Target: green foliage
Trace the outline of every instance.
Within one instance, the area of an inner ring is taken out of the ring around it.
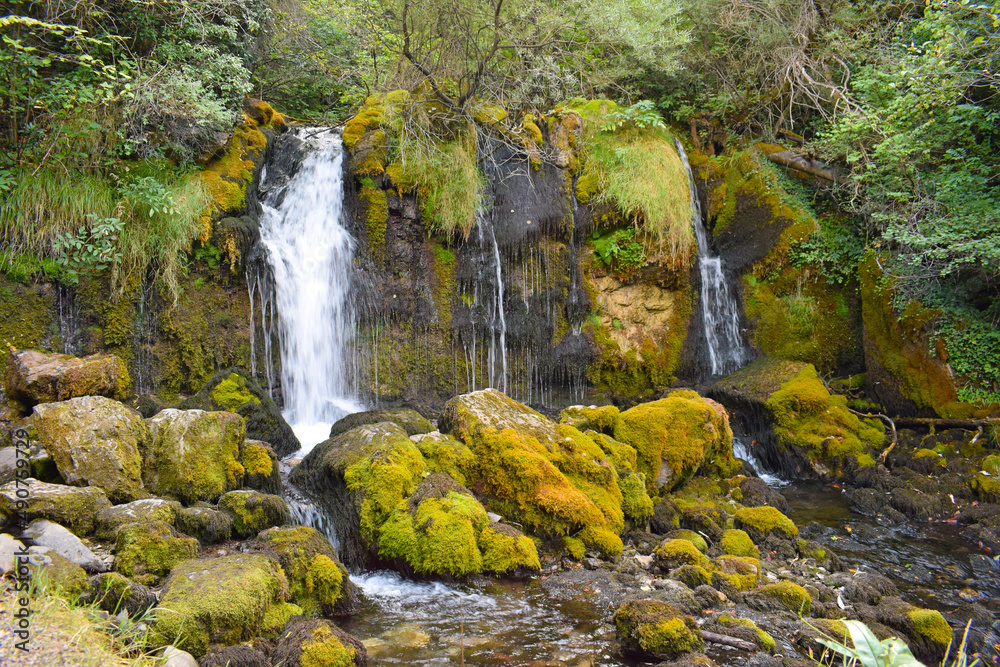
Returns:
[[[964,401],[988,403],[1000,403],[1000,329],[983,320],[976,312],[953,312],[947,314],[943,324],[939,325],[936,335],[945,341],[948,352],[948,362],[956,373],[967,382],[957,390],[959,399]]]
[[[796,267],[807,266],[818,268],[828,282],[842,285],[857,280],[857,267],[865,251],[864,239],[856,220],[852,218],[841,218],[819,217],[820,229],[803,242],[792,246],[789,252],[789,258]]]
[[[592,242],[595,254],[606,266],[614,266],[619,272],[626,273],[639,269],[646,264],[647,258],[643,244],[635,239],[635,230],[631,228],[625,228],[602,234],[599,230],[595,230],[592,236]]]
[[[81,275],[95,275],[101,273],[111,265],[121,261],[122,254],[116,247],[116,241],[123,228],[122,221],[114,217],[99,219],[91,214],[87,225],[79,227],[74,234],[57,234],[55,241],[55,251],[58,262],[72,283],[76,283]]]
[[[195,261],[203,261],[213,270],[218,269],[221,259],[221,250],[216,246],[209,242],[205,242],[195,249],[194,254]]]
[[[844,658],[845,663],[862,667],[923,667],[903,641],[896,636],[880,641],[862,621],[845,620],[841,622],[845,625],[850,636],[853,647],[849,647],[845,643],[824,636],[818,639],[820,643]]]
[[[641,129],[666,130],[666,126],[661,115],[652,101],[643,100],[625,108],[616,108],[605,115],[605,124],[600,128],[602,132],[611,132],[619,130],[625,127],[632,127]]]

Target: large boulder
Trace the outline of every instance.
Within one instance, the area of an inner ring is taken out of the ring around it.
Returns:
[[[290,510],[286,501],[279,496],[266,494],[251,490],[236,490],[224,494],[219,500],[219,509],[233,516],[233,531],[242,538],[252,537],[264,529],[289,523],[291,519]]]
[[[89,573],[94,573],[106,569],[99,558],[75,535],[64,527],[45,519],[36,519],[29,524],[22,533],[22,537],[30,539],[34,545],[50,548],[68,560],[82,567]]]
[[[390,422],[401,426],[410,436],[429,433],[434,430],[433,424],[427,419],[414,410],[405,408],[366,411],[350,414],[342,418],[332,425],[329,437],[333,437],[358,426],[383,422]]]
[[[621,605],[614,614],[613,621],[618,639],[624,652],[645,659],[664,660],[702,649],[703,642],[695,622],[670,605],[657,600],[646,599],[628,601]]]
[[[119,402],[100,396],[84,396],[56,403],[43,403],[35,406],[32,420],[37,430],[39,442],[52,457],[61,476],[68,484],[82,486],[95,486],[104,490],[111,501],[117,503],[133,501],[144,494],[142,478],[142,451],[148,447],[151,439],[150,429],[140,416]]]
[[[131,387],[128,371],[122,360],[113,355],[95,354],[82,359],[62,354],[51,354],[30,350],[13,351],[7,358],[4,375],[4,390],[8,399],[22,403],[25,408],[41,403],[57,402],[84,396],[103,396],[120,400],[125,400]]]
[[[702,468],[713,468],[724,476],[730,476],[740,468],[732,453],[732,434],[727,413],[723,406],[690,390],[674,391],[666,398],[638,405],[621,413],[614,429],[614,438],[635,448],[637,455],[637,470],[645,475],[647,487],[651,495],[659,495],[669,492]]]
[[[358,610],[358,592],[350,580],[345,567],[340,562],[332,545],[315,529],[305,526],[270,528],[260,533],[252,545],[253,549],[261,551],[272,556],[279,562],[289,581],[290,601],[302,608],[304,613],[312,616],[350,613]]]
[[[152,521],[124,525],[117,531],[116,546],[115,571],[140,583],[149,585],[155,583],[159,577],[167,575],[176,564],[196,557],[198,552],[198,540],[180,534],[170,525],[162,521]]]
[[[243,418],[231,412],[206,412],[199,410],[166,409],[148,420],[152,433],[152,442],[144,453],[143,478],[147,489],[158,495],[175,497],[186,503],[201,501],[214,501],[228,490],[239,488],[243,482],[244,469],[238,458],[245,436],[245,426]]]
[[[265,555],[256,552],[214,558],[185,561],[174,567],[164,585],[151,633],[151,643],[165,646],[182,639],[187,650],[197,657],[204,655],[211,643],[230,645],[264,635],[277,633],[293,613],[301,613],[300,609],[285,602],[288,595],[288,583],[278,563]]]
[[[285,457],[299,450],[301,445],[275,402],[257,382],[242,370],[233,368],[220,371],[198,392],[181,403],[178,407],[184,410],[226,411],[236,413],[244,418],[246,425],[246,437],[268,443],[279,457]]]
[[[535,569],[539,567],[537,553],[531,541],[517,530],[498,529],[491,525],[486,510],[466,488],[443,472],[432,472],[420,450],[401,427],[393,423],[384,422],[355,428],[317,446],[291,474],[290,481],[304,485],[316,494],[333,515],[336,529],[345,550],[342,555],[350,566],[363,566],[379,562],[388,563],[403,571],[446,576],[461,576],[483,571],[506,572],[520,568]]]
[[[743,368],[717,382],[709,392],[740,415],[741,424],[754,443],[754,454],[770,469],[779,471],[791,478],[833,478],[846,471],[873,466],[885,439],[883,425],[876,420],[863,420],[848,410],[846,396],[831,395],[812,365],[760,357]]]
[[[279,494],[283,491],[277,455],[268,443],[261,441],[246,439],[242,448],[240,462],[244,469],[244,479],[243,483],[245,487],[271,494]]]
[[[630,472],[620,451],[621,443],[593,432],[586,434],[567,424],[556,424],[539,413],[491,388],[455,397],[446,402],[439,421],[440,429],[462,439],[476,456],[480,477],[473,486],[485,498],[488,509],[545,537],[573,534],[607,555],[616,555],[623,549],[619,535],[624,525],[624,506],[640,508],[649,505],[648,498],[624,498],[619,475]],[[641,484],[628,487],[644,497],[646,493]]]
[[[0,516],[5,522],[15,518],[28,521],[38,518],[44,518],[69,528],[77,535],[87,535],[94,530],[94,517],[101,510],[112,506],[104,491],[96,487],[79,488],[65,485],[44,483],[32,478],[22,481],[12,482],[0,487]]]
[[[181,509],[181,504],[177,501],[155,498],[150,498],[102,509],[95,515],[95,535],[100,539],[115,539],[119,528],[130,523],[161,521],[173,526]]]

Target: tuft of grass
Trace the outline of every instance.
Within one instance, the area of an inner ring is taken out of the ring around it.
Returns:
[[[584,175],[596,178],[597,191],[592,200],[615,206],[621,213],[631,218],[634,225],[649,234],[671,260],[683,266],[689,265],[694,242],[688,175],[674,147],[672,135],[663,127],[612,123],[615,114],[622,115],[619,106],[609,100],[594,100],[570,106],[584,119],[585,160]]]

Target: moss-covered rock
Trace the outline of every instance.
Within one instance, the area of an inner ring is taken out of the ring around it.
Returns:
[[[331,438],[358,426],[383,422],[390,422],[401,426],[409,436],[430,433],[435,430],[432,422],[424,417],[414,410],[406,408],[373,410],[353,413],[342,418],[332,425],[330,433]]]
[[[811,599],[807,591],[801,586],[790,581],[781,581],[776,583],[768,584],[750,594],[747,599],[748,604],[762,610],[769,611],[786,610],[795,614],[808,615],[811,608]]]
[[[152,584],[160,577],[167,575],[177,563],[196,557],[198,552],[198,541],[193,538],[181,535],[170,525],[162,521],[153,520],[123,525],[117,530],[116,544],[115,571],[142,584]]]
[[[908,645],[916,657],[928,664],[937,664],[943,659],[953,636],[953,631],[944,617],[939,611],[914,606],[894,596],[888,596],[881,599],[876,607],[861,608],[860,618],[866,622],[874,621],[906,635]]]
[[[734,521],[736,528],[744,530],[755,544],[759,544],[768,536],[773,534],[780,538],[789,540],[798,536],[798,529],[790,519],[773,507],[767,506],[744,508],[737,510],[734,516]]]
[[[444,406],[439,426],[465,441],[476,456],[479,474],[477,489],[485,498],[490,510],[524,526],[537,535],[551,537],[574,534],[608,555],[616,555],[623,549],[619,535],[624,526],[621,491],[615,469],[602,449],[589,437],[571,426],[553,423],[542,415],[495,390],[489,389],[455,397]]]
[[[178,407],[184,410],[226,411],[235,413],[244,418],[247,438],[262,441],[270,445],[280,459],[299,450],[301,445],[272,398],[250,375],[237,367],[218,372],[194,395],[184,400]]]
[[[672,531],[667,535],[668,538],[685,540],[690,542],[703,554],[707,552],[708,548],[708,544],[705,538],[700,534],[691,530],[685,529],[678,530]]]
[[[703,647],[703,642],[694,621],[678,612],[674,607],[656,600],[636,600],[626,602],[616,610],[613,619],[618,639],[624,651],[642,658],[664,659],[699,650]]]
[[[229,489],[240,488],[245,470],[239,462],[239,452],[245,436],[245,426],[243,418],[231,412],[206,412],[199,410],[187,410],[166,409],[148,420],[153,435],[152,442],[144,454],[143,479],[148,490],[159,495],[176,497],[188,504],[197,501],[214,501]]]
[[[125,524],[152,521],[158,521],[174,526],[178,515],[181,510],[181,504],[176,501],[155,498],[139,500],[126,504],[109,507],[99,510],[95,516],[95,535],[100,539],[115,539],[119,528]]]
[[[759,649],[768,653],[773,653],[776,648],[776,643],[772,636],[758,627],[756,623],[751,619],[736,617],[729,614],[721,614],[714,618],[714,624],[707,629],[724,635],[733,636],[756,644]]]
[[[362,667],[367,664],[367,653],[364,645],[356,638],[344,632],[327,620],[302,618],[292,620],[282,633],[272,657],[274,663],[287,667]]]
[[[158,602],[157,596],[150,588],[135,582],[116,572],[109,572],[98,575],[92,582],[94,602],[103,610],[114,615],[124,611],[131,617],[141,617],[149,610],[156,606]]]
[[[233,531],[239,536],[244,538],[253,536],[264,529],[290,523],[291,517],[288,505],[284,499],[279,496],[265,494],[251,490],[235,490],[227,493],[220,498],[218,503],[219,509],[228,513],[233,517]]]
[[[103,490],[96,487],[81,488],[41,482],[33,478],[16,482],[12,482],[0,487],[0,515],[6,522],[16,516],[28,521],[38,518],[44,518],[71,529],[77,535],[83,536],[93,532],[95,515],[101,510],[112,506]]]
[[[667,539],[653,550],[653,556],[658,566],[665,572],[684,565],[694,565],[705,568],[710,564],[708,558],[690,541],[683,539]]]
[[[592,430],[609,435],[613,435],[620,415],[620,410],[615,406],[582,406],[578,405],[567,407],[560,412],[560,423],[569,425],[581,431]]]
[[[614,435],[615,439],[634,447],[637,452],[637,470],[645,474],[647,487],[651,495],[668,492],[704,466],[714,465],[729,475],[739,467],[732,454],[732,433],[727,412],[720,404],[689,391],[679,391],[664,399],[639,405],[621,413]]]
[[[760,582],[762,571],[759,561],[754,557],[732,556],[722,556],[712,561],[715,569],[712,573],[713,584],[718,588],[718,580],[723,581],[739,591],[746,591],[753,590]]]
[[[85,570],[79,565],[71,561],[49,547],[29,546],[28,567],[29,577],[34,584],[40,590],[53,592],[63,597],[72,599],[84,595],[90,591],[90,583]]]
[[[278,563],[262,554],[248,553],[215,558],[185,561],[174,567],[164,585],[150,637],[152,645],[181,645],[195,657],[204,655],[210,643],[229,645],[260,636],[266,615],[275,607],[284,605],[288,595],[288,583]]]
[[[702,585],[711,585],[711,576],[708,570],[704,567],[697,565],[681,565],[670,572],[670,577],[682,583],[689,588],[693,590]]]
[[[17,401],[27,408],[40,403],[52,403],[85,396],[101,396],[123,401],[132,387],[127,368],[122,360],[113,355],[95,354],[81,359],[63,354],[47,354],[32,350],[20,350],[7,356],[4,374],[4,390],[8,400]]]
[[[332,545],[315,529],[304,526],[271,528],[260,533],[252,546],[273,556],[278,560],[289,582],[290,601],[301,608],[304,614],[314,616],[338,613],[352,606],[355,595],[346,570],[340,562]]]
[[[414,442],[424,459],[427,471],[445,473],[460,484],[465,485],[474,481],[476,472],[475,457],[470,448],[463,442],[451,436],[435,432],[424,434],[413,435],[410,439]]]
[[[205,507],[189,507],[178,510],[176,521],[176,526],[183,533],[194,537],[204,544],[212,544],[229,540],[232,533],[234,520],[232,516],[225,512]]]
[[[758,549],[746,531],[738,529],[731,529],[724,531],[720,544],[723,553],[729,555],[759,558],[760,554]]]
[[[268,443],[261,441],[246,439],[240,454],[240,462],[244,469],[243,485],[247,488],[271,494],[281,494],[282,486],[277,455]]]
[[[101,396],[85,396],[56,403],[43,403],[35,406],[31,421],[37,430],[39,442],[53,458],[61,476],[68,484],[102,488],[113,503],[129,502],[145,494],[141,475],[142,453],[152,440],[150,430],[141,417],[118,402]]]

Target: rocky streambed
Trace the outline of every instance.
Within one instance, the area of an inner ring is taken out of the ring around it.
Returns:
[[[70,381],[57,397],[32,401],[30,382],[19,382],[20,402],[9,414],[13,435],[29,434],[30,446],[0,451],[0,508],[7,533],[0,539],[5,573],[21,545],[31,548],[30,568],[40,587],[94,604],[106,614],[109,634],[128,630],[129,642],[150,651],[179,646],[201,665],[477,664],[481,665],[802,664],[822,653],[819,636],[843,637],[843,619],[862,619],[879,637],[902,636],[925,664],[938,663],[969,623],[968,649],[990,665],[998,661],[1000,594],[995,537],[1000,509],[991,487],[998,458],[985,432],[902,433],[891,452],[876,421],[850,415],[806,367],[772,388],[766,404],[779,428],[795,425],[778,439],[807,470],[831,470],[830,477],[773,489],[733,454],[730,414],[721,404],[685,389],[623,411],[613,407],[571,407],[552,420],[492,389],[454,397],[432,421],[408,409],[353,414],[334,425],[329,438],[295,461],[293,440],[276,407],[250,378],[226,370],[181,409],[151,409],[146,417],[108,396],[74,396]],[[99,377],[80,386],[101,393]],[[121,390],[115,379],[104,394]]]

